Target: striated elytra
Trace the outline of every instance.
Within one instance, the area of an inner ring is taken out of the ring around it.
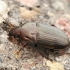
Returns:
[[[69,40],[67,36],[64,32],[57,28],[52,26],[42,24],[38,24],[38,29],[37,27],[38,31],[38,34],[37,39],[38,43],[39,43],[52,46],[52,48],[56,49],[60,49],[64,48],[69,44]],[[51,48],[50,46],[49,48]]]
[[[61,30],[53,26],[48,25],[44,24],[28,23],[26,24],[21,27],[14,28],[9,32],[9,36],[15,36],[13,37],[18,38],[22,40],[22,41],[26,41],[27,43],[31,43],[32,44],[33,43],[38,44],[45,45],[45,47],[51,49],[51,48],[54,49],[62,49],[66,47],[69,43],[69,40],[66,34]]]

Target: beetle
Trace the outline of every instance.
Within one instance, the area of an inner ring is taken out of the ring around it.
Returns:
[[[42,24],[34,23],[28,23],[20,27],[16,27],[10,30],[9,35],[9,36],[13,36],[13,37],[21,40],[26,42],[26,43],[39,45],[38,44],[44,45],[45,48],[54,49],[63,49],[67,46],[69,45],[69,40],[66,34],[61,30],[53,26],[48,25],[44,24],[40,23]]]

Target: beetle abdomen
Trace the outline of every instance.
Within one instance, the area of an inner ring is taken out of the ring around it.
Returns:
[[[38,32],[37,37],[37,42],[42,44],[54,46],[59,46],[57,47],[58,49],[61,45],[63,47],[69,44],[69,40],[67,36],[64,32],[59,29],[55,27],[43,24],[38,24],[37,29]]]

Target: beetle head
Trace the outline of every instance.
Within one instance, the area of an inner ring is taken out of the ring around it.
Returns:
[[[17,30],[17,28],[14,28],[10,30],[8,35],[11,36],[17,37],[20,36],[20,32],[21,31]]]

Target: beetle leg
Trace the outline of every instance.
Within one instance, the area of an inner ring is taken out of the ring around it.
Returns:
[[[54,55],[64,55],[65,53],[65,49],[62,49],[58,50],[54,50]]]
[[[38,46],[35,42],[35,47],[39,47]]]
[[[21,48],[20,48],[18,52],[20,52],[23,48],[27,46],[28,44],[27,43]]]
[[[17,54],[15,55],[19,57],[16,57],[17,59],[22,57],[23,53],[22,50],[23,52],[23,47],[25,47],[27,46],[27,42],[22,48],[19,48],[16,52],[15,54]],[[22,53],[21,54],[21,52],[22,52]]]
[[[35,44],[35,47],[39,54],[43,56],[41,57],[44,57],[51,61],[53,61],[53,59],[49,58],[50,53],[49,52],[50,50],[52,54],[52,51],[51,50],[47,48],[43,48],[41,45],[37,44]]]

